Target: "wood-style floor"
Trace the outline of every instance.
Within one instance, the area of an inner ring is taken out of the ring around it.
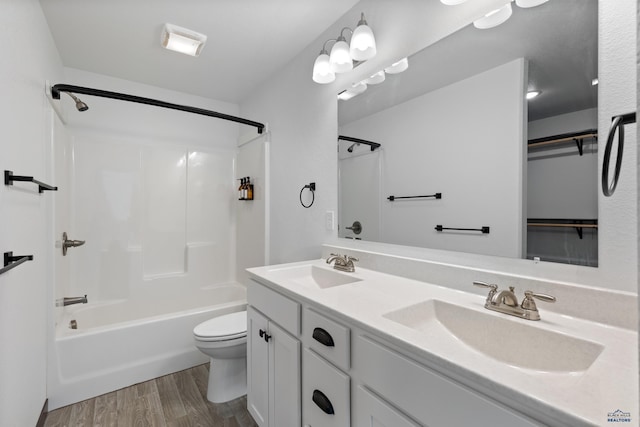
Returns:
[[[214,404],[207,400],[206,395],[209,370],[206,364],[135,385],[52,411],[47,416],[45,427],[75,427],[84,426],[141,427],[145,426],[188,427],[202,426],[213,427],[257,427],[247,410],[246,396],[226,403]]]

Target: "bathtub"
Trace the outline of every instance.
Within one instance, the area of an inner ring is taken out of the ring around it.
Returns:
[[[210,360],[194,346],[192,329],[198,324],[214,317],[246,309],[246,289],[243,285],[233,284],[200,289],[187,295],[155,301],[112,301],[69,306],[56,326],[53,355],[49,378],[49,410],[54,409],[154,378],[204,363]],[[216,305],[202,306],[203,301],[216,301]],[[68,326],[73,319],[77,322],[77,329],[72,329]]]

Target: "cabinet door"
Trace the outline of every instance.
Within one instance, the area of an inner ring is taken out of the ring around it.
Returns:
[[[247,353],[248,357],[247,376],[247,405],[250,413],[259,427],[268,427],[269,413],[269,345],[265,339],[260,336],[260,331],[268,331],[268,319],[250,306],[247,309]]]
[[[355,427],[419,427],[419,425],[410,420],[404,415],[398,411],[385,401],[368,391],[365,387],[359,386],[356,392],[354,405]]]
[[[271,321],[269,327],[269,355],[270,367],[269,371],[270,393],[270,427],[299,427],[301,418],[300,394],[301,390],[300,367],[300,342]]]

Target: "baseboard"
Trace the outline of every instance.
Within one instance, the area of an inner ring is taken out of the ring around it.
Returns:
[[[36,427],[44,427],[48,413],[48,399],[45,399],[45,401],[39,417],[37,422]]]

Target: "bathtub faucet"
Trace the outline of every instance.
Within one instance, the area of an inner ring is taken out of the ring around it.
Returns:
[[[76,304],[80,304],[80,303],[84,304],[88,303],[87,295],[83,296],[85,297],[65,297],[57,300],[56,302],[56,306],[66,306]]]

